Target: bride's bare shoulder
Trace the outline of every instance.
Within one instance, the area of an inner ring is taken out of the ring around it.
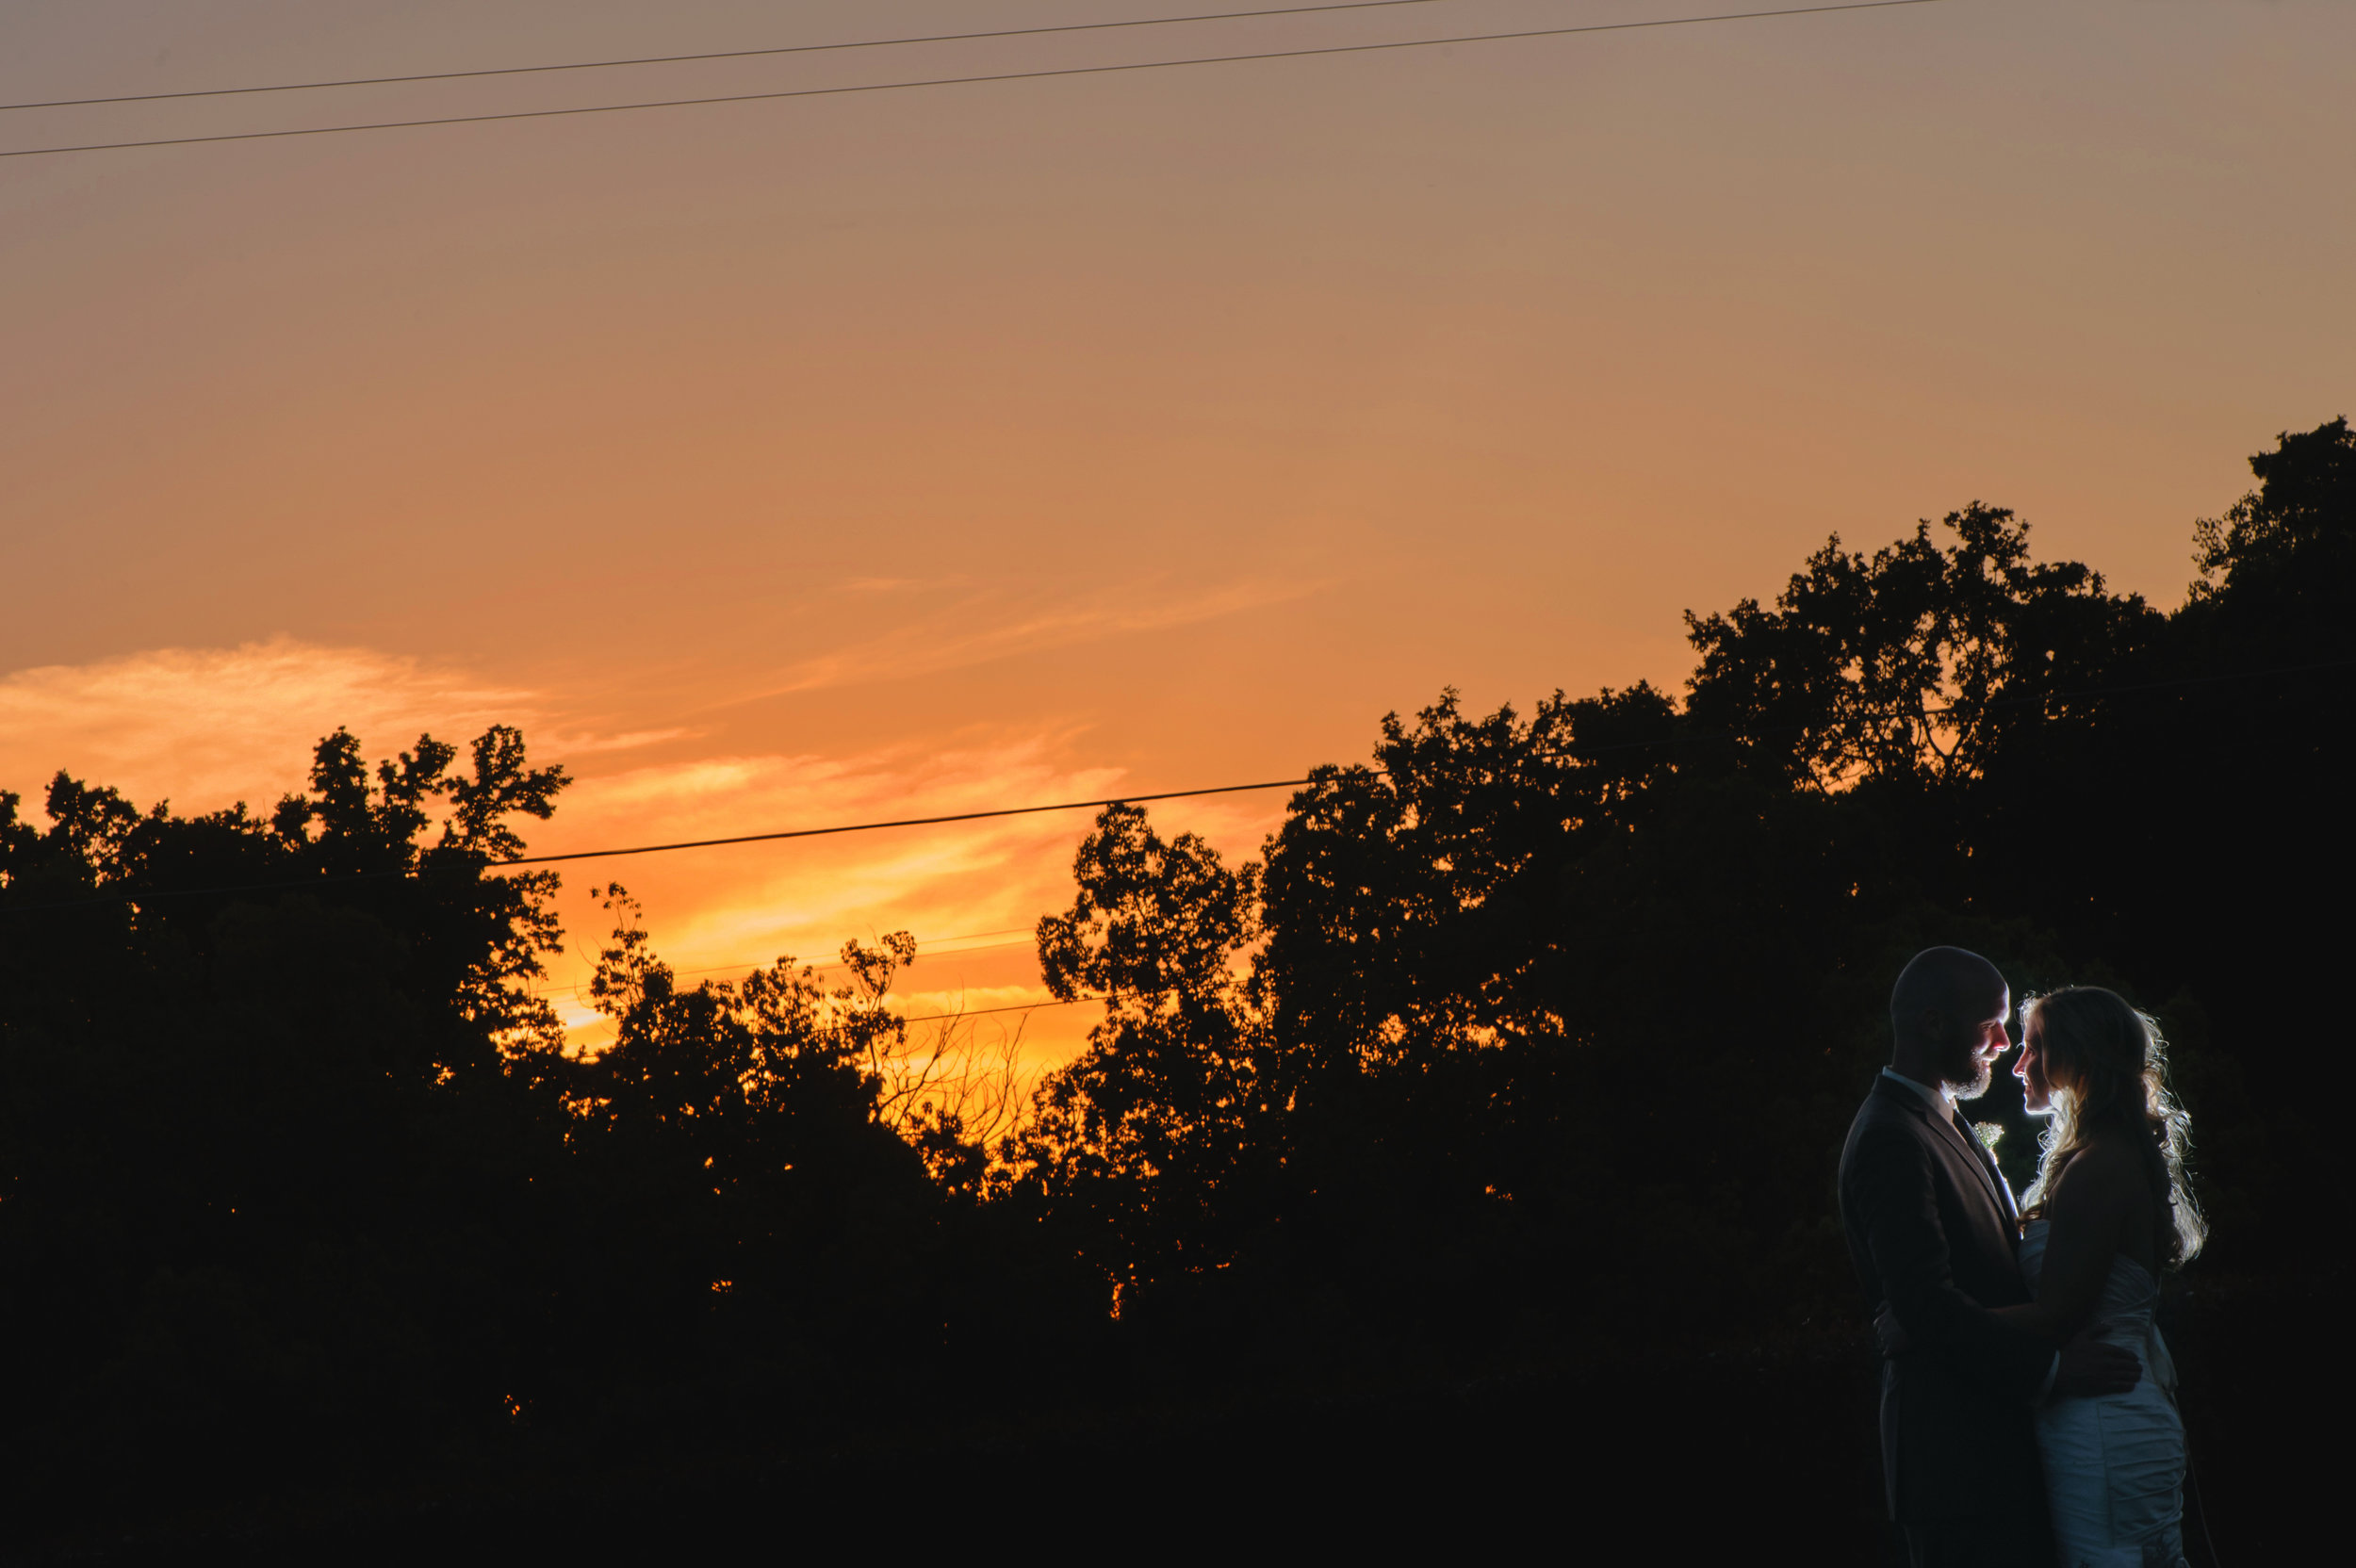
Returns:
[[[2107,1203],[2129,1200],[2143,1192],[2144,1168],[2138,1152],[2122,1137],[2102,1134],[2090,1138],[2071,1156],[2054,1183],[2052,1200],[2054,1206]]]

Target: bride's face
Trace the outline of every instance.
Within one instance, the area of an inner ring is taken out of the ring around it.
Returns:
[[[2025,1028],[2021,1058],[2012,1072],[2022,1086],[2024,1108],[2031,1114],[2043,1115],[2052,1113],[2052,1087],[2044,1070],[2040,1025],[2033,1019]]]

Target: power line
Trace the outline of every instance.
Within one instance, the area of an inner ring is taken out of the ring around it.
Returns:
[[[947,957],[1031,946],[1029,939],[990,942],[973,947],[953,948],[926,953],[924,940],[919,939],[919,957],[930,956],[936,963]],[[753,959],[688,968],[666,967],[674,976],[705,975],[739,971],[749,971],[765,967],[762,960]],[[581,993],[594,984],[594,976],[575,982],[551,982],[546,988],[532,990],[529,994],[546,997],[570,995],[578,1002]],[[839,960],[802,966],[815,974],[849,968]],[[969,939],[946,938],[930,939],[937,944]],[[1013,928],[1023,931],[1027,939],[1031,928]]]
[[[1097,997],[1078,997],[1069,1001],[1055,1000],[948,1013],[906,1017],[902,1021],[909,1023],[977,1017],[1014,1011],[1028,1011],[1047,1007],[1075,1004],[1080,1002],[1104,1000]]]
[[[734,836],[724,838],[534,856],[490,862],[468,862],[467,869],[478,872],[593,858],[614,858],[925,825],[935,825],[1042,813],[1298,787],[1311,782],[1301,778],[941,815]],[[297,889],[320,889],[378,880],[427,878],[434,868],[425,866],[194,889],[162,889],[107,893],[40,905],[11,906],[0,901],[0,913],[42,911],[119,902]]]
[[[405,74],[179,90],[0,105],[0,111],[101,106],[517,75],[700,62],[1085,32],[1115,30],[1439,4],[1445,0],[1344,0],[1334,3],[1222,12],[868,40],[497,68],[443,71]]]
[[[986,1008],[962,1010],[955,1012],[902,1016],[898,1021],[904,1024],[950,1020],[960,1020],[1017,1011],[1026,1012],[1050,1007],[1077,1004],[1084,1002],[1099,1002],[1106,999],[1093,996],[1080,996],[1068,1001],[1055,999],[1027,1004],[1008,1004]]]
[[[1627,30],[1640,30],[1935,4],[1940,0],[1846,0],[1847,3],[1424,39],[1047,69],[535,110],[512,111],[236,133],[225,133],[63,146],[0,150],[0,158],[138,149],[576,116],[1098,74],[1537,39]]]
[[[526,857],[496,863],[500,866],[542,864],[580,859],[612,858],[923,825],[933,825],[995,818],[1301,786],[1311,781],[1303,778],[1084,801],[984,810],[938,816],[762,833],[705,840]]]

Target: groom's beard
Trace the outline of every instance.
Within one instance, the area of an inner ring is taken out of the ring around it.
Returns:
[[[1976,1049],[1969,1049],[1941,1074],[1951,1099],[1958,1102],[1976,1100],[1986,1093],[1992,1085],[1994,1059],[1980,1059]]]

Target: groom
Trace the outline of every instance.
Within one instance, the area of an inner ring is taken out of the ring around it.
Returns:
[[[1934,947],[1916,956],[1904,969],[1891,994],[1894,1054],[1856,1117],[1841,1156],[1838,1190],[1849,1248],[1870,1311],[1893,1315],[1906,1347],[1883,1364],[1880,1419],[1887,1497],[1916,1568],[2051,1566],[2054,1560],[2032,1409],[2042,1396],[2122,1392],[2140,1376],[2133,1355],[2083,1335],[2058,1353],[1988,1310],[2030,1300],[2018,1263],[2020,1216],[2006,1181],[1955,1107],[1988,1089],[1994,1062],[2008,1049],[2009,988],[1988,960],[1960,948]]]

